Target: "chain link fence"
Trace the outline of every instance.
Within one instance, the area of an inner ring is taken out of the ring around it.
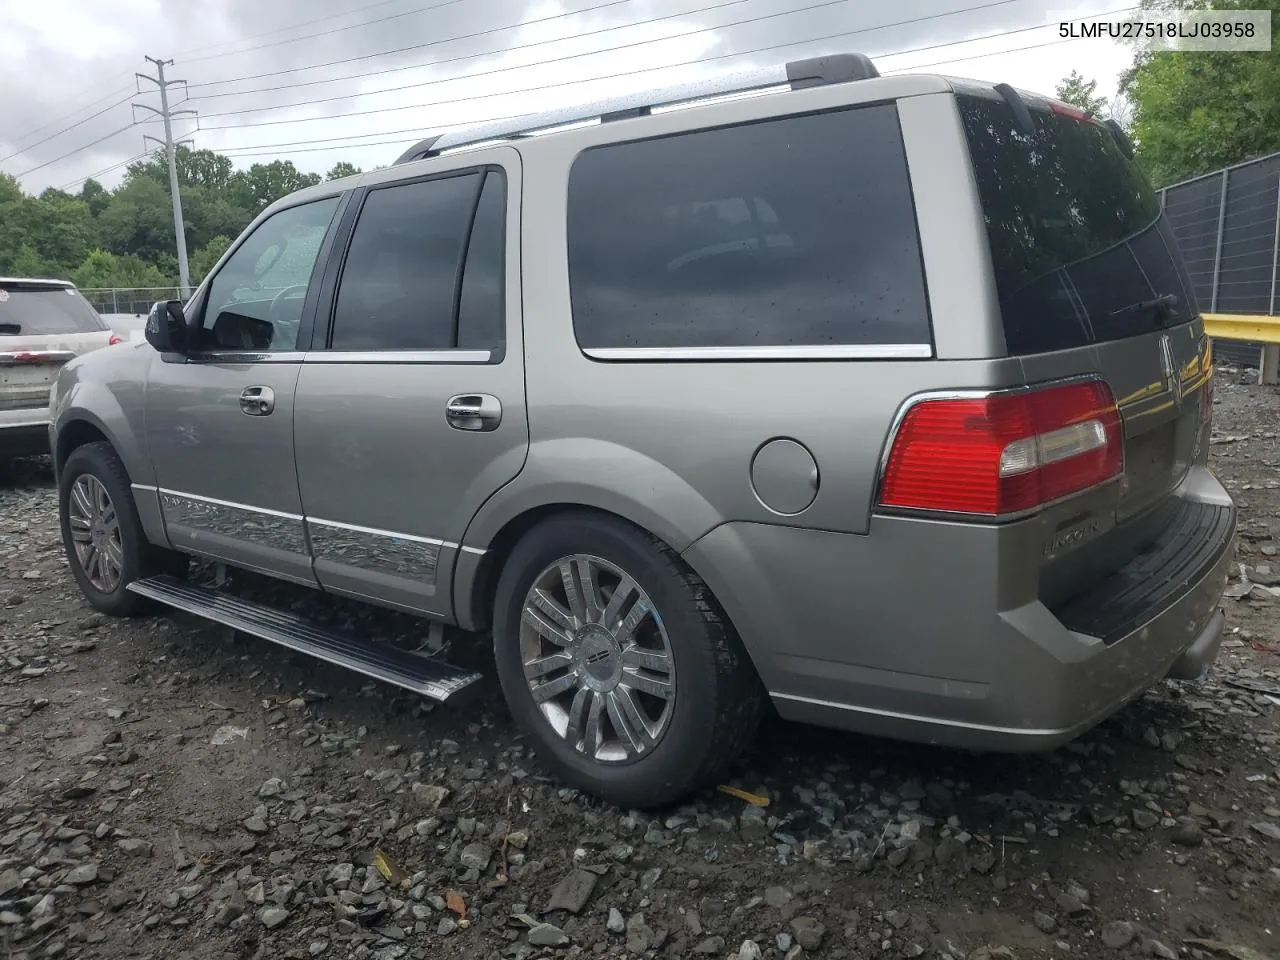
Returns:
[[[100,314],[125,314],[146,315],[157,300],[182,299],[178,286],[160,287],[110,288],[79,288],[81,293]]]
[[[1280,152],[1171,185],[1161,190],[1163,205],[1185,260],[1200,308],[1207,312],[1276,315],[1280,292],[1277,282],[1277,268],[1280,263]],[[1256,365],[1261,345],[1236,342],[1215,343],[1215,354],[1237,363]]]

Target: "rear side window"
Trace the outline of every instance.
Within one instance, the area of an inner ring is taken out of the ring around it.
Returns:
[[[5,282],[0,284],[0,336],[59,335],[90,333],[105,331],[107,327],[98,314],[76,289],[59,285]]]
[[[635,347],[690,348],[734,346],[927,345],[932,341],[913,203],[896,107],[879,105],[823,114],[782,119],[589,149],[575,161],[568,185],[568,260],[574,328],[584,350]]]
[[[351,239],[336,298],[331,349],[354,351],[443,350],[463,346],[495,350],[502,336],[501,303],[501,271],[505,186],[501,173],[480,171],[372,189],[364,202]]]
[[[1008,351],[1015,356],[1082,346],[1133,336],[1192,319],[1197,310],[1184,266],[1158,198],[1136,163],[1126,157],[1110,132],[1100,125],[1030,103],[1034,132],[1028,133],[1018,125],[1011,107],[999,97],[964,94],[957,97],[983,207]]]

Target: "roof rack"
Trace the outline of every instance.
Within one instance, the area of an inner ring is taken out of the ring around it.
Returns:
[[[408,149],[395,161],[396,165],[441,155],[457,150],[541,135],[567,128],[634,118],[723,98],[733,98],[871,79],[881,76],[873,62],[862,53],[844,53],[788,62],[782,66],[726,73],[697,82],[640,92],[540,113],[477,124],[425,138]]]

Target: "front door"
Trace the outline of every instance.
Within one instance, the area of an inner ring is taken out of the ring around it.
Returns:
[[[204,295],[191,303],[195,342],[186,357],[155,355],[146,393],[146,429],[168,537],[174,548],[304,583],[315,584],[303,523],[293,452],[294,398],[305,347],[309,344],[316,297],[312,278],[340,199],[332,197],[283,209],[260,223],[219,269]]]
[[[466,165],[447,173],[374,187],[352,201],[360,206],[330,310],[327,349],[320,350],[322,321],[317,321],[316,349],[303,361],[295,409],[296,456],[303,507],[318,580],[327,589],[404,609],[450,618],[452,570],[466,526],[483,501],[520,471],[529,445],[523,381],[518,254],[519,156],[511,148],[499,147],[468,155]]]

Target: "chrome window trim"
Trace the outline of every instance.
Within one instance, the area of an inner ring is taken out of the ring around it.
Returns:
[[[583,349],[584,355],[597,360],[642,360],[653,361],[696,360],[715,361],[752,360],[902,359],[929,359],[933,357],[933,346],[926,343],[905,344],[854,344],[749,346],[651,347],[589,348]]]
[[[311,352],[305,356],[304,362],[311,363],[399,364],[486,364],[492,360],[492,350],[441,349],[437,350],[336,351],[326,350]]]
[[[188,361],[194,363],[299,363],[307,356],[305,352],[296,350],[275,352],[265,351],[240,351],[202,350],[193,352],[187,355]]]

